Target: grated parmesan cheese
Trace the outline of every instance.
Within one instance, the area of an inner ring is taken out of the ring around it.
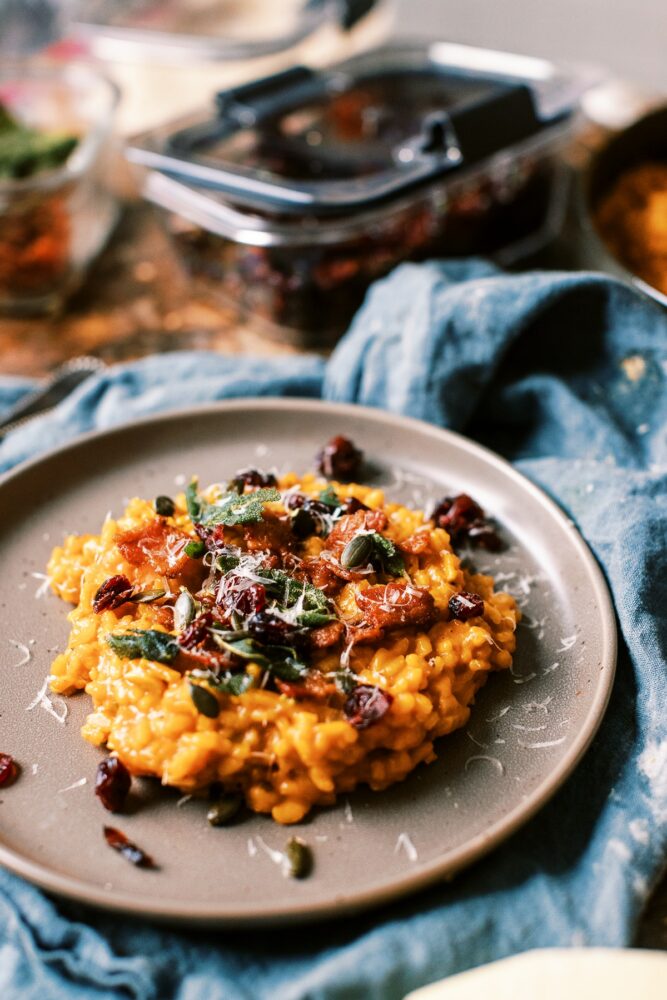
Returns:
[[[519,739],[518,744],[522,747],[528,749],[541,749],[553,747],[560,745],[565,741],[566,737],[564,736],[555,740],[531,743],[527,743]]]
[[[407,833],[403,832],[398,837],[394,850],[394,854],[398,854],[402,849],[410,862],[415,863],[418,859],[418,853],[413,842]]]
[[[13,639],[8,639],[8,642],[21,652],[22,657],[14,666],[18,668],[23,666],[29,662],[31,658],[31,651],[25,644]]]
[[[31,711],[38,706],[41,707],[51,715],[63,726],[68,714],[68,707],[65,701],[57,695],[50,695],[47,693],[50,675],[47,675],[40,690],[32,702],[27,706],[26,711]],[[56,709],[61,708],[61,713]]]
[[[465,763],[465,770],[467,771],[471,763],[478,761],[485,761],[491,763],[498,770],[501,775],[505,775],[505,768],[503,764],[499,759],[489,755],[475,755],[468,758]]]

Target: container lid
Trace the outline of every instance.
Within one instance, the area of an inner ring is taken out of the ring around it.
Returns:
[[[391,46],[377,49],[321,71],[298,67],[217,94],[209,110],[145,134],[130,144],[128,155],[131,161],[159,170],[173,178],[222,195],[237,205],[260,212],[323,215],[348,212],[389,199],[436,179],[469,168],[569,118],[580,96],[580,82],[558,73],[550,63],[460,46],[434,44],[425,46]]]
[[[187,0],[177,3],[171,0],[87,0],[75,0],[74,17],[76,31],[103,58],[178,60],[198,59],[211,60],[247,60],[288,50],[313,34],[324,25],[334,23],[347,30],[352,28],[373,9],[378,0],[222,0]]]

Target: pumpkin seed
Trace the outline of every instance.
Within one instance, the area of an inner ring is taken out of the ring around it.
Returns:
[[[220,711],[220,706],[216,697],[205,687],[190,683],[190,694],[194,705],[201,714],[209,718],[217,718]]]
[[[312,852],[306,843],[299,838],[293,837],[288,842],[285,849],[285,856],[287,863],[287,870],[289,875],[294,878],[300,879],[308,877],[312,871],[313,867],[313,857]]]
[[[196,615],[196,604],[190,593],[186,590],[182,590],[174,605],[173,611],[174,617],[174,626],[176,630],[181,631],[191,623]]]
[[[174,515],[175,510],[175,505],[173,500],[169,497],[165,495],[160,495],[155,498],[154,503],[154,509],[159,516],[169,517]]]
[[[348,542],[343,551],[340,560],[341,566],[347,569],[366,565],[370,559],[373,552],[373,543],[370,535],[362,534],[354,537]]]
[[[142,591],[144,592],[135,593],[130,599],[132,603],[148,603],[166,596],[166,592],[163,588],[162,590]]]
[[[231,795],[222,798],[214,803],[209,809],[207,813],[207,820],[210,825],[216,827],[223,826],[230,822],[236,815],[241,807],[242,801],[241,796],[235,795]]]

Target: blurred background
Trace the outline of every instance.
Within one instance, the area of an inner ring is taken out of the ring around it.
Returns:
[[[662,0],[151,0],[0,0],[0,86],[2,149],[29,148],[20,165],[0,162],[0,371],[41,376],[83,354],[108,363],[181,347],[271,353],[308,349],[327,352],[344,332],[372,282],[404,260],[484,254],[505,268],[598,268],[618,274],[667,306],[667,110],[629,137],[625,129],[664,103],[667,90],[667,4]],[[457,149],[446,123],[478,92],[490,97],[497,79],[529,89],[537,120],[487,105],[486,117],[467,124],[468,150]],[[298,78],[287,75],[299,113],[273,115],[266,108],[281,92],[281,79],[254,92],[258,82],[301,66],[311,67],[322,82],[322,102],[301,99]],[[222,142],[172,155],[179,131],[215,120],[220,92],[238,122]],[[620,192],[615,208],[642,203],[638,217],[605,216],[602,241],[600,205],[636,160],[642,194]],[[312,183],[353,181],[337,210],[312,198]],[[407,72],[401,56],[373,56],[379,46],[422,40]],[[269,178],[278,194],[272,203],[241,190],[249,174],[256,193]],[[371,188],[384,169],[393,193],[373,201]],[[307,209],[295,213],[284,197],[295,184]],[[365,74],[382,72],[384,82],[368,89]],[[32,156],[44,145],[63,162]],[[410,172],[421,164],[425,174],[413,185]],[[414,80],[426,74],[410,93],[400,80]],[[202,156],[215,173],[201,178]],[[601,152],[615,135],[621,146]],[[235,87],[251,85],[238,102]],[[631,260],[618,250],[632,245]]]
[[[662,0],[397,0],[397,31],[401,33],[421,32],[446,36],[452,40],[556,59],[595,62],[613,74],[655,89],[667,89],[667,59],[664,54],[667,43],[667,4]]]

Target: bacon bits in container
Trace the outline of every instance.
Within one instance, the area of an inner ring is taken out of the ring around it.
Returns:
[[[378,48],[321,71],[299,66],[218,94],[205,111],[142,135],[128,149],[130,160],[149,168],[144,180],[144,195],[163,210],[166,223],[190,267],[239,310],[239,319],[259,318],[265,330],[307,346],[326,346],[344,331],[371,282],[405,260],[485,253],[507,264],[538,248],[559,229],[566,181],[558,152],[571,133],[582,83],[546,62],[443,43]]]

